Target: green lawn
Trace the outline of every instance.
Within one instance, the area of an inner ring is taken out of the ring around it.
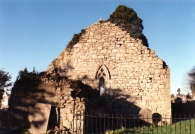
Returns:
[[[106,134],[195,134],[195,119],[190,119],[192,120],[185,120],[175,123],[171,125],[157,126],[152,125],[148,127],[148,126],[139,127],[135,128],[124,128],[112,131],[107,132]]]

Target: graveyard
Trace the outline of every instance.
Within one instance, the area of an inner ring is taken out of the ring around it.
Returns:
[[[47,134],[76,134],[103,133],[107,134],[140,133],[146,132],[151,133],[160,133],[166,131],[173,132],[177,129],[181,132],[187,131],[192,132],[195,127],[186,128],[186,124],[194,126],[193,117],[195,102],[192,96],[180,94],[181,89],[178,89],[178,95],[170,95],[170,76],[171,70],[164,60],[160,58],[154,50],[150,49],[146,38],[142,32],[143,28],[142,21],[137,15],[134,10],[123,5],[119,5],[107,20],[99,19],[85,29],[82,29],[79,34],[74,34],[72,39],[55,59],[51,59],[46,71],[38,72],[34,68],[32,72],[25,68],[19,71],[16,81],[14,83],[10,97],[4,93],[2,107],[0,111],[0,134]]]

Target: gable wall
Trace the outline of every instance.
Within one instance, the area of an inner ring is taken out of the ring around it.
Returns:
[[[113,24],[108,22],[104,23],[98,23],[91,26],[87,27],[85,34],[83,34],[78,43],[74,45],[72,49],[66,48],[48,67],[48,73],[54,68],[58,68],[59,74],[69,76],[67,77],[71,79],[80,79],[86,84],[98,89],[98,79],[96,79],[96,74],[101,65],[108,68],[108,72],[106,78],[106,93],[112,96],[117,96],[118,94],[118,99],[124,99],[129,102],[141,108],[146,108],[150,109],[154,113],[158,113],[162,115],[162,117],[168,117],[171,115],[170,84],[170,71],[168,67],[163,68],[163,61],[156,56],[155,52],[142,45],[141,41],[131,38],[129,34]],[[129,108],[128,112],[132,111],[137,113],[140,111],[134,110],[134,111],[128,106],[125,107]],[[120,92],[115,89],[120,89]],[[126,95],[130,95],[127,98]]]

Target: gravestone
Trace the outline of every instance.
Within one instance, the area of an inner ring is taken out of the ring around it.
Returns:
[[[139,118],[146,122],[150,123],[151,125],[152,123],[152,111],[147,108],[143,108],[145,109],[141,109],[139,113]]]
[[[51,105],[50,104],[38,103],[32,108],[33,107],[29,107],[29,111],[30,113],[29,117],[30,127],[29,132],[32,134],[42,134],[46,133],[48,124],[49,118],[51,107]]]

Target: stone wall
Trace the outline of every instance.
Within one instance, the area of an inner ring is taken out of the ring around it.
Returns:
[[[59,97],[59,105],[60,109],[59,113],[60,117],[59,124],[61,130],[67,130],[71,132],[73,132],[73,129],[76,133],[77,129],[81,132],[78,133],[83,133],[83,130],[81,126],[83,126],[83,116],[85,108],[84,102],[83,98],[80,98],[73,95],[74,90],[70,87],[71,85],[71,84],[70,80],[64,79],[59,83],[61,83],[59,87],[57,87],[56,91],[56,95],[58,99]],[[74,116],[77,114],[79,114],[80,115],[78,119]],[[77,123],[78,122],[80,123]]]
[[[195,108],[195,101],[190,101],[192,102],[180,103],[171,103],[172,107],[172,113],[173,117],[178,116],[183,116],[181,117],[185,116],[188,117],[189,116],[194,117],[195,110],[194,106]]]
[[[71,48],[66,48],[48,67],[47,72],[50,73],[56,70],[61,76],[65,76],[69,79],[76,80],[81,80],[85,84],[98,92],[100,85],[100,79],[102,79],[107,93],[104,96],[106,104],[102,104],[112,112],[119,113],[124,112],[134,114],[138,114],[140,109],[146,108],[152,111],[152,113],[158,113],[164,117],[170,117],[171,113],[170,80],[170,70],[163,60],[156,55],[154,50],[151,50],[142,44],[142,41],[137,39],[131,38],[129,33],[128,33],[117,26],[109,22],[99,22],[86,28],[85,33],[81,37],[78,43]],[[71,99],[67,98],[70,89],[67,86],[66,93],[67,95],[63,96],[65,101],[67,106],[61,109],[62,123],[70,129],[70,122],[72,119],[72,112],[71,110],[73,105]],[[67,113],[69,116],[64,117]]]

